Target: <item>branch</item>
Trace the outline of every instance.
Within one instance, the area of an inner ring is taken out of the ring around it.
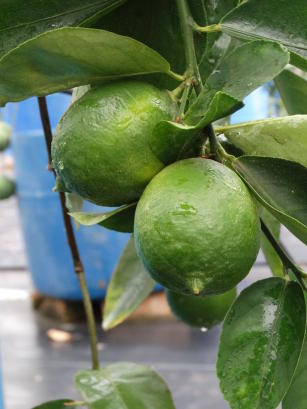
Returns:
[[[93,309],[85,277],[83,265],[80,256],[73,228],[70,217],[68,214],[68,210],[65,203],[65,196],[63,192],[59,192],[61,206],[65,228],[66,235],[71,254],[73,260],[74,270],[77,276],[83,296],[83,301],[87,319],[92,353],[92,369],[99,369],[97,345],[96,326]],[[53,171],[55,176],[55,172],[51,164],[52,159],[51,156],[52,133],[49,116],[46,99],[45,97],[38,97],[39,108],[45,139],[48,155],[48,169]]]
[[[264,234],[267,238],[278,255],[282,262],[286,270],[291,270],[296,277],[297,279],[300,283],[305,291],[307,291],[306,285],[303,279],[306,278],[306,274],[297,266],[280,242],[278,243],[266,225],[260,217],[261,224],[261,228]]]

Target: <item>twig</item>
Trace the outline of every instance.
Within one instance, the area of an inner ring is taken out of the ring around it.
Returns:
[[[86,314],[90,338],[92,357],[92,369],[99,369],[97,343],[96,326],[93,309],[85,277],[83,265],[80,256],[73,228],[69,214],[65,204],[65,196],[63,192],[59,192],[61,206],[67,239],[73,261],[74,269],[78,279],[83,297],[83,301]],[[48,155],[48,168],[53,171],[55,176],[55,172],[51,165],[51,151],[52,133],[46,99],[45,97],[38,97],[40,115],[43,128]]]

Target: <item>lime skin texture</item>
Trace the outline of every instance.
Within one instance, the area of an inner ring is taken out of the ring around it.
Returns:
[[[137,206],[134,227],[136,247],[139,255],[153,278],[167,289],[189,295],[211,295],[223,293],[233,288],[247,275],[255,260],[259,250],[260,238],[260,224],[254,203],[246,186],[234,172],[225,166],[209,159],[192,158],[176,162],[162,170],[147,186]]]
[[[9,178],[5,175],[0,175],[0,200],[3,200],[8,198],[14,194],[15,192],[15,183]]]
[[[222,294],[202,297],[198,296],[181,294],[166,290],[166,297],[171,310],[176,317],[190,326],[209,329],[213,326],[222,322],[226,314],[236,297],[236,288],[234,288]]]
[[[166,90],[161,90],[148,83],[136,81],[119,81],[91,89],[73,103],[60,120],[56,128],[52,146],[53,165],[58,177],[57,185],[68,191],[73,192],[94,203],[107,206],[116,206],[132,202],[138,199],[151,178],[165,166],[151,151],[148,140],[155,125],[163,120],[173,120],[176,115],[176,106]]]

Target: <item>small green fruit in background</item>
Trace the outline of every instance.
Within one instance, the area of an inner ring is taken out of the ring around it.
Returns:
[[[207,329],[223,321],[226,314],[236,297],[236,288],[222,294],[202,297],[185,295],[166,290],[167,301],[174,315],[179,319],[189,325],[194,327],[207,328]]]
[[[10,142],[11,134],[12,131],[10,126],[4,122],[0,122],[0,151],[1,151],[5,150],[8,146]]]
[[[246,186],[234,172],[225,166],[214,161],[200,158],[193,158],[177,162],[163,169],[147,186],[137,206],[135,217],[135,239],[137,251],[153,278],[165,287],[173,291],[189,295],[210,295],[223,293],[234,287],[247,275],[255,260],[259,250],[260,234],[260,224],[254,203]]]
[[[0,175],[0,200],[3,200],[8,198],[14,194],[15,192],[15,183],[9,178],[5,175]]]
[[[88,200],[100,205],[115,206],[133,202],[139,198],[148,183],[165,165],[154,155],[149,146],[148,138],[156,124],[163,120],[171,120],[175,118],[177,107],[166,90],[161,90],[147,83],[135,81],[121,81],[112,83],[96,88],[92,88],[72,104],[61,119],[56,129],[52,147],[53,164],[58,176],[64,184],[67,190],[75,193]]]

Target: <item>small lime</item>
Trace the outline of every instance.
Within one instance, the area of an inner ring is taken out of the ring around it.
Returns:
[[[217,294],[225,292],[236,286],[248,273],[255,260],[259,250],[260,232],[259,220],[254,203],[246,186],[234,172],[225,166],[214,161],[200,158],[193,158],[177,162],[163,169],[147,186],[137,206],[135,217],[135,235],[137,251],[153,278],[167,288],[180,293],[201,295]]]
[[[5,175],[0,175],[0,200],[3,200],[8,198],[14,194],[15,190],[15,183],[9,178]]]
[[[130,203],[139,198],[148,183],[165,165],[154,155],[149,146],[149,136],[157,123],[163,120],[173,120],[176,114],[176,106],[167,91],[159,89],[150,84],[136,81],[121,81],[112,83],[96,88],[92,88],[73,103],[61,119],[56,129],[52,147],[53,164],[59,178],[58,185],[64,184],[67,190],[78,194],[84,198],[101,205],[114,206]]]
[[[203,328],[207,329],[223,321],[226,314],[236,297],[236,288],[222,294],[202,297],[192,295],[185,295],[166,290],[167,301],[172,311],[176,317],[191,326]]]

